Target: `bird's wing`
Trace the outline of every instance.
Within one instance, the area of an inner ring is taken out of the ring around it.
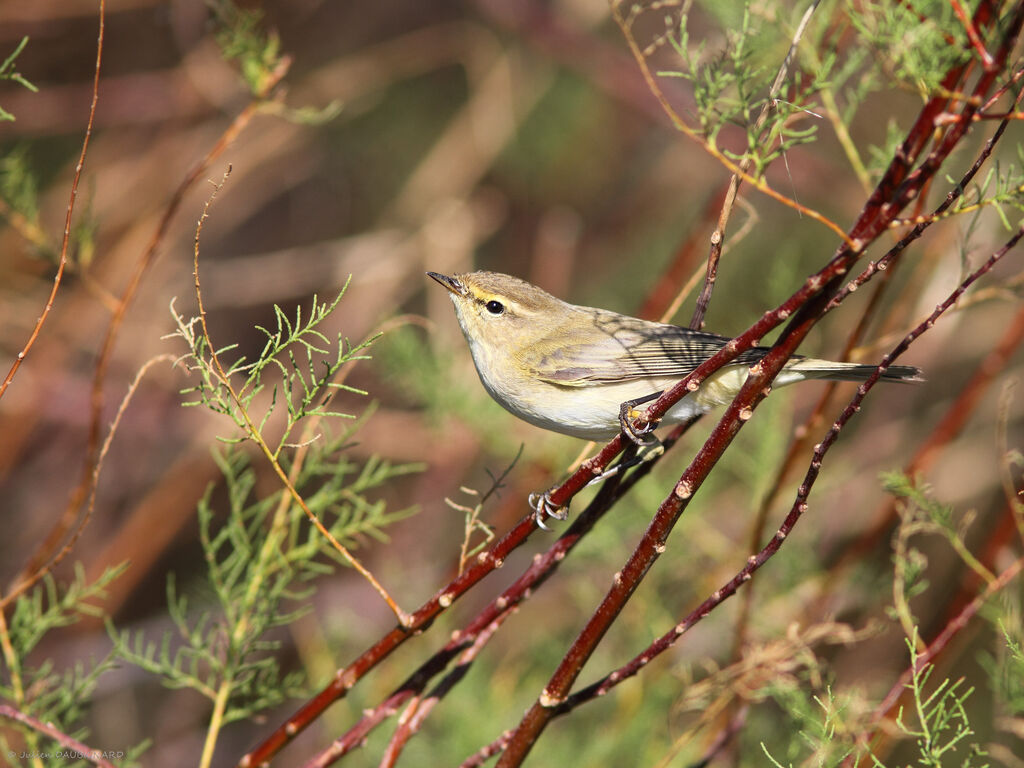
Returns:
[[[560,345],[549,343],[539,345],[545,352],[535,356],[534,374],[542,380],[563,386],[582,386],[601,383],[615,383],[639,379],[684,378],[703,362],[717,352],[728,342],[728,338],[671,325],[647,323],[625,316],[595,310],[593,316],[594,327],[602,333],[580,332],[577,337],[586,337],[585,341]],[[763,348],[753,348],[739,355],[731,364],[751,364],[762,358],[767,351]]]

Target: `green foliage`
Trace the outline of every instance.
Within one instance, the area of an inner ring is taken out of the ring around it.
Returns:
[[[183,402],[187,406],[203,406],[216,413],[227,416],[246,436],[220,439],[227,443],[236,443],[262,435],[271,417],[283,402],[286,422],[272,448],[273,457],[278,457],[289,442],[299,421],[308,416],[333,417],[352,419],[353,415],[327,409],[328,392],[344,391],[364,395],[363,391],[332,380],[345,363],[368,359],[362,352],[371,345],[375,337],[354,346],[340,334],[332,341],[317,329],[335,308],[347,289],[348,282],[333,301],[321,303],[314,296],[309,318],[304,322],[301,307],[296,308],[294,322],[275,304],[276,327],[273,331],[256,326],[268,338],[257,360],[250,362],[243,356],[238,357],[221,370],[217,362],[238,346],[233,343],[212,352],[197,317],[187,320],[170,307],[178,329],[173,335],[185,341],[190,351],[182,358],[187,369],[200,375],[199,383],[180,392],[193,398]],[[252,408],[274,374],[278,380],[271,384],[271,400],[258,418],[253,416]]]
[[[901,472],[882,473],[883,484],[887,492],[903,500],[900,508],[905,538],[918,533],[934,533],[943,536],[962,561],[986,581],[992,580],[992,574],[968,549],[965,542],[967,532],[975,516],[972,512],[960,515],[953,508],[932,498],[928,485],[913,480]]]
[[[723,41],[710,50],[707,30],[701,27],[700,43],[690,31],[692,8],[687,3],[677,21],[666,20],[666,32],[648,51],[665,40],[679,56],[680,67],[658,71],[659,76],[685,79],[692,85],[697,126],[706,140],[733,160],[750,162],[752,175],[761,176],[772,161],[783,158],[790,149],[815,140],[821,117],[829,114],[858,173],[864,168],[855,146],[844,133],[870,94],[900,88],[928,97],[941,93],[941,79],[953,67],[975,55],[951,3],[935,0],[911,4],[875,2],[845,4],[844,12],[859,39],[853,44],[838,41],[844,27],[835,23],[835,17],[821,12],[813,13],[793,56],[781,93],[772,93],[773,82],[787,54],[780,46],[796,38],[797,18],[788,19],[782,8],[743,4],[704,3],[699,9],[717,18]],[[866,148],[876,173],[888,165],[905,131],[891,122],[884,146]],[[746,133],[745,150],[736,152],[723,145],[722,130],[731,125],[740,126]],[[638,5],[631,19],[640,13]]]
[[[985,206],[993,206],[1005,230],[1012,231],[1019,225],[1009,220],[1007,208],[1019,213],[1024,211],[1024,188],[1020,171],[1011,164],[1002,166],[997,160],[983,178],[975,183],[969,194],[965,194],[953,209],[953,213],[973,211],[966,228],[969,234],[978,229],[981,222],[981,215]],[[1017,149],[1021,166],[1024,166],[1024,151],[1019,145]]]
[[[738,28],[728,27],[725,32],[726,39],[721,51],[709,56],[704,43],[692,44],[688,27],[690,15],[682,13],[678,26],[667,33],[667,40],[683,62],[680,70],[659,70],[658,76],[682,78],[690,82],[693,87],[701,133],[712,146],[718,146],[722,129],[729,125],[739,125],[746,131],[746,149],[740,153],[724,148],[724,153],[735,161],[750,161],[754,177],[761,176],[769,164],[796,146],[814,141],[817,131],[815,122],[800,129],[797,118],[808,115],[816,117],[813,96],[825,87],[836,59],[830,55],[817,62],[813,70],[801,73],[804,79],[799,94],[776,94],[771,91],[778,65],[786,56],[769,54],[768,48],[787,38],[778,25],[768,30],[768,20],[753,13],[749,4],[745,4]],[[801,80],[791,74],[789,81]]]
[[[40,225],[39,210],[39,186],[38,173],[34,166],[28,143],[20,143],[11,147],[0,159],[0,216],[16,229],[20,231],[34,253],[56,263],[57,253]]]
[[[848,2],[846,11],[860,38],[860,45],[852,46],[854,58],[867,59],[862,65],[844,67],[841,80],[842,92],[846,105],[842,112],[844,122],[849,123],[859,107],[871,93],[896,88],[912,90],[927,98],[941,93],[941,81],[949,69],[966,61],[972,54],[963,27],[953,11],[953,4],[939,0],[910,4],[895,4],[873,1],[865,3]],[[872,169],[878,174],[887,167],[904,137],[905,131],[893,120],[888,120],[885,144],[868,146]]]
[[[96,239],[99,231],[100,223],[94,214],[93,206],[95,187],[95,181],[90,177],[88,184],[89,194],[81,196],[79,214],[75,216],[71,229],[69,243],[71,247],[68,256],[70,266],[78,271],[85,270],[91,265],[96,249]]]
[[[972,54],[963,26],[956,16],[951,3],[940,0],[928,0],[911,4],[895,4],[874,0],[864,3],[848,3],[849,17],[878,64],[875,70],[887,75],[890,81],[917,90],[924,96],[932,96],[939,90],[942,78],[949,69],[968,60]]]
[[[304,691],[301,672],[283,672],[274,654],[281,644],[267,636],[273,628],[290,624],[310,609],[314,580],[334,570],[330,560],[344,562],[325,538],[291,507],[280,491],[264,497],[255,497],[256,474],[245,455],[235,446],[213,454],[224,478],[228,498],[225,516],[217,515],[211,486],[198,505],[200,539],[207,568],[207,588],[197,588],[195,600],[180,592],[172,573],[168,581],[168,608],[177,632],[164,634],[159,644],[147,638],[144,632],[112,632],[118,657],[159,676],[168,687],[193,689],[214,702],[224,696],[224,723],[247,719]],[[306,503],[337,539],[353,544],[361,534],[382,538],[382,529],[412,511],[387,512],[385,501],[368,499],[368,494],[385,486],[391,479],[419,468],[371,460],[361,466],[344,457],[351,431],[336,439],[314,442],[295,483],[299,490],[307,490]],[[196,610],[189,610],[193,601],[203,604]]]
[[[910,652],[909,705],[900,708],[895,723],[902,735],[914,743],[915,765],[936,767],[957,765],[966,768],[987,764],[978,760],[985,757],[972,724],[967,702],[975,690],[961,679],[933,680],[935,668],[924,661],[917,623],[908,606],[914,596],[931,594],[923,575],[927,562],[925,556],[909,544],[913,536],[940,535],[967,566],[979,573],[986,582],[992,578],[967,548],[964,540],[973,516],[958,514],[953,507],[935,499],[927,487],[899,472],[889,472],[881,476],[886,490],[898,498],[901,523],[894,539],[894,603],[888,612],[906,632],[904,640]],[[863,719],[864,706],[851,706],[850,687],[836,696],[830,686],[825,697],[807,695],[803,690],[774,684],[768,688],[789,721],[781,732],[800,734],[799,742],[790,739],[786,748],[767,740],[760,746],[776,768],[794,765],[838,766],[850,755],[858,755],[862,763],[866,756],[876,768],[885,768],[886,763],[856,745],[856,735],[878,727]],[[1015,716],[1024,710],[1024,658],[1018,608],[1010,604],[993,611],[1003,639],[995,655],[981,659],[992,683],[991,687],[1006,711]]]
[[[975,759],[985,754],[978,744],[968,739],[975,735],[965,704],[975,689],[963,687],[963,680],[951,681],[946,678],[933,687],[928,684],[934,670],[932,665],[921,663],[921,654],[916,652],[916,632],[906,640],[910,652],[912,673],[907,688],[912,693],[912,704],[905,710],[901,707],[894,723],[901,733],[915,742],[917,758],[914,765],[937,767],[956,765],[965,768],[976,766]],[[856,745],[850,719],[854,700],[848,696],[840,700],[829,686],[824,696],[807,696],[799,690],[771,685],[769,689],[774,699],[793,722],[778,732],[799,734],[799,739],[789,739],[785,757],[787,761],[800,760],[800,765],[835,768],[851,756],[869,757],[874,768],[886,768],[886,764],[876,756]],[[775,768],[790,768],[795,764],[778,759],[765,741],[760,747]],[[852,722],[856,723],[860,717],[854,714]]]
[[[897,726],[907,735],[915,739],[920,755],[917,764],[937,768],[949,765],[955,754],[962,746],[965,751],[958,754],[960,768],[969,768],[974,765],[973,758],[986,755],[976,743],[961,743],[974,734],[964,705],[974,689],[963,690],[963,680],[951,681],[946,679],[937,684],[930,693],[925,690],[933,670],[933,665],[920,663],[921,654],[916,651],[917,639],[916,635],[906,639],[911,658],[912,677],[907,687],[913,694],[912,722],[906,721],[902,708],[896,720]],[[876,760],[876,765],[882,764]]]
[[[243,80],[254,95],[260,96],[265,95],[266,86],[280,62],[280,41],[275,32],[265,32],[262,26],[263,14],[259,9],[243,9],[230,0],[206,0],[217,23],[216,39],[224,58],[237,63]]]
[[[355,420],[354,415],[327,408],[337,391],[366,394],[339,381],[342,366],[368,358],[363,352],[374,338],[354,346],[340,335],[331,340],[318,329],[345,294],[344,288],[331,303],[314,300],[307,319],[298,307],[293,320],[276,305],[274,330],[256,326],[267,340],[257,359],[221,362],[237,345],[213,350],[200,318],[186,319],[171,309],[178,329],[173,335],[187,343],[184,366],[199,377],[199,383],[182,391],[185,406],[202,406],[231,420],[243,437],[221,438],[228,447],[215,455],[227,494],[227,513],[222,521],[216,511],[211,487],[199,504],[200,539],[207,566],[208,595],[197,612],[190,610],[191,600],[168,578],[168,608],[178,632],[165,634],[159,644],[140,633],[111,631],[118,656],[160,677],[169,687],[194,689],[213,704],[202,765],[209,765],[221,726],[233,721],[246,720],[302,692],[302,675],[282,671],[274,654],[279,644],[268,635],[279,626],[291,624],[308,609],[316,579],[333,571],[334,562],[350,563],[329,538],[354,548],[366,535],[383,541],[385,527],[413,511],[388,512],[385,501],[370,496],[400,475],[419,470],[417,465],[397,466],[372,458],[360,464],[345,453],[363,420],[352,421],[350,428],[332,437],[333,419]],[[322,524],[329,535],[310,525],[288,488],[260,497],[255,495],[256,474],[241,446],[246,441],[255,441],[282,478],[286,476],[312,516]],[[316,423],[315,430],[308,422],[299,446],[289,441],[304,418]],[[270,437],[272,423],[278,436]]]
[[[421,471],[425,465],[418,463],[395,465],[372,456],[360,464],[346,457],[345,452],[352,444],[351,438],[363,422],[359,422],[337,438],[322,440],[310,444],[305,459],[295,474],[297,489],[309,489],[304,498],[311,511],[322,520],[332,523],[327,527],[334,536],[348,546],[355,546],[362,535],[386,542],[383,528],[412,514],[413,508],[389,512],[384,499],[369,500],[366,494],[385,488],[394,478]],[[299,515],[292,515],[289,546],[299,546]],[[312,539],[322,539],[311,531],[297,556],[311,558],[315,553],[310,548]],[[324,551],[343,565],[347,563],[332,547]],[[286,471],[293,472],[292,458],[285,456],[281,461]]]
[[[37,180],[31,169],[27,144],[14,147],[0,158],[0,196],[12,210],[22,214],[28,221],[37,222],[39,210]]]
[[[51,659],[44,659],[37,665],[29,664],[29,657],[47,634],[57,629],[75,624],[83,618],[102,616],[102,610],[96,605],[106,597],[106,587],[126,570],[126,563],[107,570],[93,582],[87,582],[83,567],[76,564],[74,577],[68,585],[61,588],[50,574],[45,575],[41,583],[15,601],[9,624],[10,649],[4,653],[5,669],[0,681],[0,698],[13,703],[23,712],[44,722],[53,722],[64,732],[76,738],[83,738],[86,734],[85,729],[73,727],[85,714],[100,676],[114,666],[113,653],[100,660],[76,661],[70,668],[59,670]],[[25,731],[26,743],[36,752],[45,740],[35,732]],[[13,747],[0,732],[0,748],[5,754]],[[49,765],[69,765],[75,761],[60,760]]]
[[[38,164],[32,156],[29,143],[18,143],[0,158],[0,214],[23,236],[35,255],[53,263],[58,262],[59,250],[51,241],[40,222]],[[99,224],[92,210],[93,195],[81,195],[82,203],[76,210],[69,237],[68,266],[78,270],[89,265],[95,250],[95,242]]]
[[[869,95],[880,87],[876,72],[873,66],[868,66],[871,55],[870,50],[863,46],[849,46],[842,58],[837,61],[832,70],[830,89],[836,96],[837,103],[840,107],[839,118],[844,125],[848,125],[852,122],[857,110]],[[804,47],[803,52],[813,58],[818,50],[829,47],[823,31],[818,45]]]
[[[794,719],[798,737],[789,741],[786,758],[791,760],[809,756],[799,764],[821,768],[838,766],[855,751],[846,721],[850,700],[839,698],[829,685],[822,696],[816,695],[809,697],[798,689],[773,687],[772,698],[783,707],[789,717]],[[774,756],[766,743],[761,741],[761,748],[770,763],[778,768],[787,768],[794,763],[783,764]]]
[[[33,92],[37,92],[38,88],[30,82],[20,73],[15,68],[15,64],[17,57],[21,54],[28,42],[29,38],[27,36],[22,38],[11,54],[0,63],[0,82],[5,80],[15,82]],[[16,119],[14,115],[0,107],[0,121],[12,121]]]
[[[231,0],[206,0],[217,26],[215,37],[223,58],[238,65],[241,77],[252,95],[261,99],[268,96],[269,85],[275,81],[277,71],[286,57],[281,54],[279,38],[275,31],[264,30],[264,13],[258,8],[241,8]],[[341,101],[333,100],[320,108],[308,105],[292,109],[277,101],[264,105],[265,109],[295,124],[310,126],[321,125],[334,119],[342,111]]]
[[[1019,606],[1007,606],[995,622],[1003,640],[996,653],[983,655],[980,660],[986,671],[996,684],[997,699],[1011,716],[1020,717],[1024,712],[1024,632],[1020,623]]]

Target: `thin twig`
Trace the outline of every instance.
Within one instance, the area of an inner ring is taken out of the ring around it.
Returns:
[[[699,606],[629,662],[561,701],[548,704],[551,716],[562,715],[583,703],[605,695],[613,688],[636,674],[656,657],[670,648],[687,632],[718,606],[751,580],[753,574],[775,555],[792,532],[796,524],[809,507],[807,501],[818,477],[825,457],[850,419],[859,412],[863,400],[880,379],[885,370],[940,318],[974,282],[987,273],[1024,237],[1024,225],[1009,241],[959,284],[956,289],[886,355],[874,374],[860,386],[851,400],[823,438],[815,447],[814,453],[790,511],[771,540],[755,555],[749,557],[746,565],[725,584],[714,592]]]
[[[205,203],[202,214],[197,224],[194,246],[194,287],[198,305],[197,310],[203,336],[210,350],[209,354],[220,380],[229,393],[245,423],[247,432],[268,460],[280,480],[291,497],[317,529],[345,559],[378,593],[394,613],[400,624],[406,625],[410,617],[402,610],[369,570],[343,545],[330,532],[308,506],[277,459],[274,452],[264,439],[259,429],[252,420],[239,395],[222,365],[208,331],[206,310],[203,304],[199,274],[199,249],[202,227],[209,214],[209,209],[218,192],[226,181],[231,171],[230,166]]]
[[[19,723],[47,736],[59,744],[64,749],[72,753],[66,756],[67,760],[81,759],[101,768],[115,768],[114,764],[104,758],[105,751],[92,748],[62,732],[51,723],[45,723],[5,703],[0,703],[0,716]],[[12,751],[7,754],[12,760],[16,753]]]
[[[951,6],[963,26],[969,40],[981,59],[983,66],[987,69],[991,69],[995,64],[994,59],[985,47],[978,33],[977,29],[960,0],[949,0]]]
[[[901,698],[908,693],[908,685],[915,674],[919,674],[924,667],[931,664],[959,632],[963,630],[991,597],[1000,591],[1024,569],[1024,558],[1018,558],[1005,569],[951,620],[928,646],[921,653],[916,655],[915,661],[898,679],[873,714],[871,719],[876,731],[881,722],[887,719]],[[866,731],[857,736],[856,742],[863,750],[871,742],[872,734]],[[845,767],[856,765],[855,755],[850,755],[840,764]]]
[[[53,306],[67,261],[67,252],[69,244],[73,211],[82,172],[84,167],[93,127],[98,98],[99,82],[102,60],[105,26],[105,0],[99,0],[97,51],[93,82],[92,96],[85,135],[73,178],[68,205],[66,211],[63,239],[53,286],[47,302],[27,342],[18,355],[0,387],[0,397],[2,397],[38,336]],[[40,577],[44,571],[40,568],[35,578],[25,578],[25,574],[32,574],[35,569],[31,565],[24,570],[18,583],[4,600],[3,605],[25,590]]]
[[[72,526],[90,490],[102,426],[103,388],[114,345],[128,309],[145,275],[157,258],[159,248],[187,192],[203,175],[209,164],[234,142],[237,137],[264,105],[290,67],[291,59],[283,56],[278,65],[264,84],[264,91],[257,95],[236,117],[205,156],[192,168],[172,195],[156,228],[113,312],[97,357],[93,378],[90,402],[90,425],[79,483],[72,494],[61,518],[53,527],[22,571],[22,575],[36,571],[58,546]]]
[[[708,141],[676,113],[657,81],[629,28],[628,20],[622,15],[621,9],[622,3],[618,0],[612,2],[613,18],[619,26],[649,88],[674,126],[688,138],[692,139],[706,152],[731,172],[737,175],[756,189],[771,198],[809,218],[823,224],[851,247],[856,244],[839,225],[816,210],[807,207],[771,188],[763,179],[752,176],[745,172],[719,149]]]
[[[706,273],[703,287],[697,299],[689,327],[695,330],[702,329],[712,293],[717,277],[718,266],[725,238],[726,230],[742,179],[740,174],[746,175],[753,161],[753,154],[747,153],[738,165],[739,172],[732,174],[719,215],[717,226],[711,236],[711,243],[706,265]],[[768,98],[763,105],[754,125],[752,135],[758,136],[767,121],[769,111],[775,108],[777,97],[788,74],[788,70],[811,17],[821,1],[814,0],[805,12],[792,39],[787,53],[770,89]]]
[[[99,81],[102,60],[105,24],[105,0],[100,0],[98,18],[98,32],[96,61],[94,71],[92,96],[85,134],[72,182],[65,218],[65,223],[57,270],[47,302],[23,348],[19,352],[0,386],[1,399],[37,339],[53,307],[67,261],[67,254],[70,238],[73,211],[92,133],[98,98]]]
[[[175,361],[175,355],[163,354],[154,357],[147,361],[137,372],[120,403],[98,454],[94,469],[90,495],[84,512],[69,540],[65,543],[60,552],[56,553],[51,560],[40,567],[37,571],[18,582],[0,600],[0,611],[4,610],[14,600],[42,578],[46,573],[51,572],[56,563],[72,550],[83,532],[94,511],[98,485],[104,462],[114,438],[118,431],[122,418],[144,377],[152,367],[159,363]]]

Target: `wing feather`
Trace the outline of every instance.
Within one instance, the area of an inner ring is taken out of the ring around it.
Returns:
[[[546,343],[537,346],[546,352],[537,356],[534,374],[542,380],[564,386],[584,386],[597,383],[616,383],[639,379],[684,378],[703,362],[721,349],[730,340],[725,337],[672,325],[648,323],[629,317],[599,310],[588,310],[588,321],[592,324],[586,333],[580,332],[579,337],[586,337],[585,341],[568,345],[562,344]],[[764,356],[767,348],[752,348],[738,356],[732,364],[752,364]]]

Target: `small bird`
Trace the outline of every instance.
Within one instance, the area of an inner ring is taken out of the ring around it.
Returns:
[[[633,406],[656,399],[728,343],[730,338],[673,325],[652,322],[597,308],[572,305],[519,278],[500,273],[479,271],[452,276],[431,272],[425,273],[447,289],[483,386],[497,403],[526,422],[555,432],[589,440],[604,441],[627,429]],[[746,350],[701,383],[698,389],[673,405],[660,422],[664,425],[678,424],[732,401],[743,385],[750,366],[762,359],[769,348],[759,347]],[[875,366],[793,356],[775,378],[774,384],[780,386],[808,379],[864,381],[876,371]],[[920,369],[910,366],[890,366],[881,377],[891,381],[920,381]]]

